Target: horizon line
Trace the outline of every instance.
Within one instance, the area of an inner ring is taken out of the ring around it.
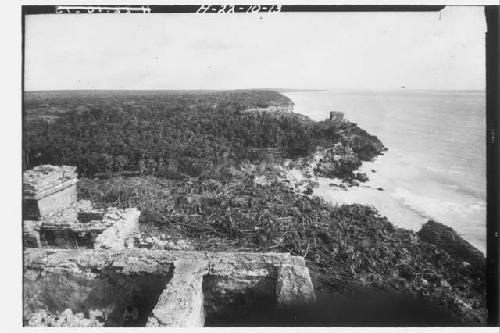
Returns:
[[[170,88],[148,89],[109,88],[99,89],[86,88],[64,89],[27,90],[23,90],[23,93],[28,92],[48,92],[93,91],[236,91],[240,90],[263,91],[288,91],[292,92],[307,91],[315,92],[324,91],[402,91],[450,91],[448,92],[457,91],[463,91],[486,92],[486,88],[472,88],[464,89],[466,88],[455,89],[433,88],[387,88],[383,89],[377,88],[282,88],[275,88],[262,87],[258,88]]]

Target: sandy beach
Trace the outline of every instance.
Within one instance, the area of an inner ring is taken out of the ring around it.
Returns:
[[[347,120],[357,123],[370,133],[378,136],[389,150],[371,161],[364,161],[358,171],[366,174],[370,180],[357,186],[350,187],[346,190],[329,184],[336,183],[331,179],[320,177],[314,180],[320,185],[313,192],[333,204],[358,203],[373,206],[394,225],[416,231],[429,219],[438,221],[453,228],[461,236],[485,254],[486,248],[486,211],[484,149],[482,142],[484,133],[482,126],[484,114],[480,112],[484,102],[480,94],[438,93],[415,92],[411,93],[381,92],[300,92],[284,94],[295,102],[294,111],[305,115],[317,121],[327,118],[329,110],[338,110],[345,114]],[[456,112],[459,112],[465,122],[457,122]]]

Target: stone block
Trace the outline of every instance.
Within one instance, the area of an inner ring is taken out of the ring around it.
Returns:
[[[23,223],[23,243],[24,247],[41,247],[40,232],[41,221],[32,220],[24,220]]]
[[[278,268],[278,273],[276,287],[276,294],[278,307],[294,306],[314,303],[316,301],[316,297],[308,269],[304,266],[283,265]]]
[[[140,211],[135,208],[130,208],[123,210],[113,209],[109,209],[102,219],[103,223],[112,223],[111,227],[110,227],[105,230],[96,238],[94,247],[97,249],[101,249],[120,250],[125,249],[125,241],[133,232],[138,231]]]
[[[25,196],[24,199],[24,208],[23,206],[24,219],[40,220],[49,218],[62,210],[70,208],[77,200],[77,194],[76,179],[75,181],[67,182],[59,186],[59,190],[41,197],[39,196]]]
[[[160,296],[157,304],[153,310],[146,326],[151,327],[202,327],[205,321],[204,306],[204,299],[202,289],[203,275],[206,273],[207,263],[202,261],[193,261],[179,260],[174,263],[174,269],[173,276],[163,293]]]
[[[68,209],[76,203],[77,197],[77,190],[76,185],[77,181],[76,167],[68,166],[60,166],[43,165],[24,172],[23,177],[23,211],[24,219],[39,220],[50,218],[54,214],[62,210]]]

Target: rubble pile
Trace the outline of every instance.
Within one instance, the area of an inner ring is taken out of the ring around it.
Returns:
[[[190,241],[186,239],[175,239],[169,235],[163,233],[158,236],[152,236],[148,233],[143,232],[133,236],[127,245],[127,248],[144,248],[156,250],[169,250],[173,251],[186,250],[192,250],[195,248]]]
[[[44,310],[40,310],[36,312],[31,313],[27,319],[27,326],[36,327],[104,327],[104,322],[99,320],[95,318],[91,319],[85,317],[83,313],[75,313],[75,315],[71,309],[67,309],[59,313],[52,314]]]

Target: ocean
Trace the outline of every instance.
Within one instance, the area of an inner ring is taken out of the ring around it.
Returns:
[[[395,225],[417,231],[429,218],[451,227],[484,253],[486,248],[486,142],[485,93],[478,91],[438,91],[406,90],[402,91],[331,91],[293,92],[284,94],[295,103],[295,111],[318,121],[327,119],[330,111],[343,112],[346,118],[380,139],[389,150],[374,161],[363,163],[362,170],[371,179],[362,186],[344,191],[329,186],[331,180],[323,179],[314,193],[333,203],[348,203],[357,202],[374,206]]]

